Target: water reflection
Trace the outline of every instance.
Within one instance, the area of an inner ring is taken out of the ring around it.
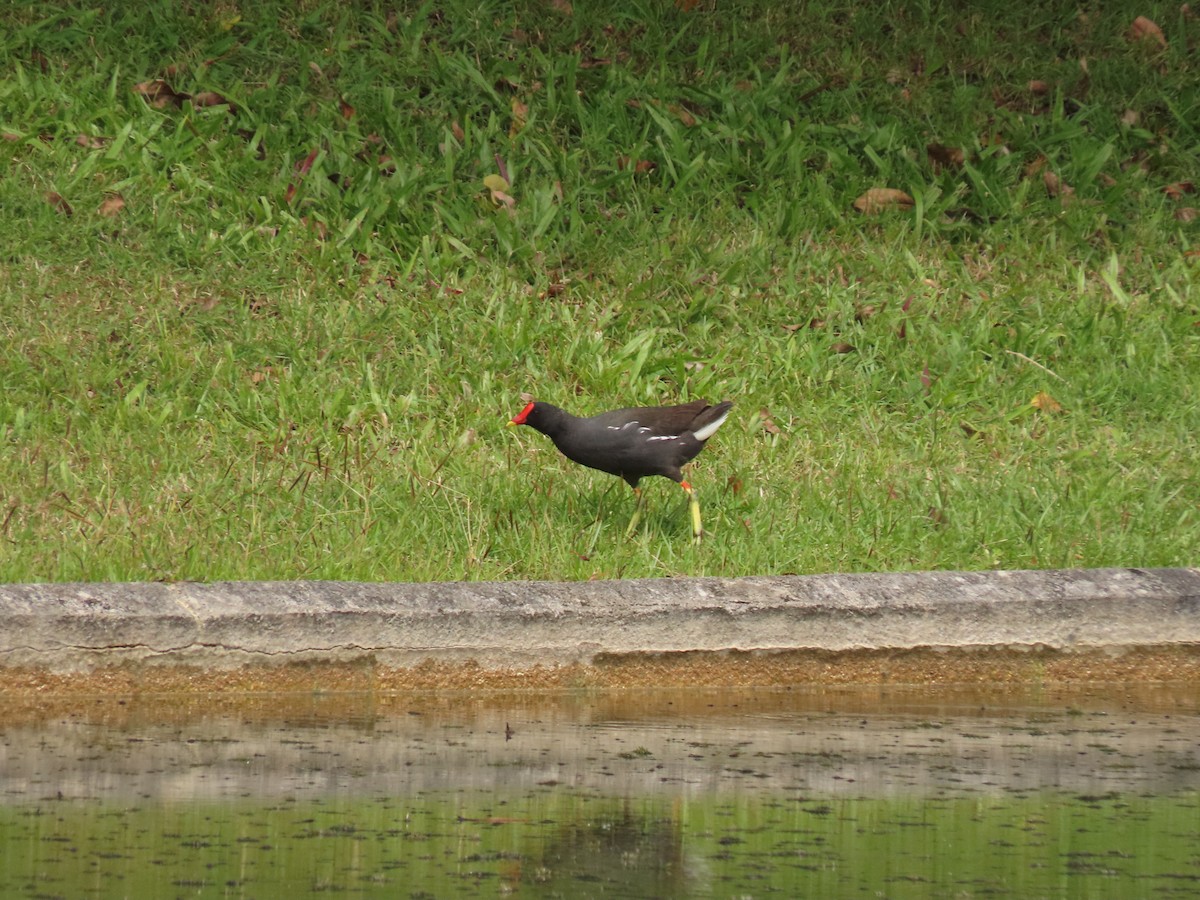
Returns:
[[[271,890],[417,896],[678,897],[747,895],[838,896],[865,891],[888,896],[1061,895],[1166,896],[1200,889],[1200,858],[1193,845],[1200,818],[1200,698],[1187,686],[972,691],[900,689],[657,691],[592,694],[84,698],[5,704],[0,738],[1,895],[110,896],[116,883],[127,896],[262,896]]]

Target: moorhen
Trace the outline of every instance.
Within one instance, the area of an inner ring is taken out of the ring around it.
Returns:
[[[703,400],[677,406],[621,409],[585,418],[576,417],[549,403],[531,402],[507,425],[527,425],[549,437],[561,453],[576,463],[622,477],[633,489],[638,500],[625,536],[630,536],[639,522],[645,497],[638,485],[641,477],[659,475],[675,480],[688,495],[694,541],[699,542],[702,532],[700,508],[694,489],[683,477],[680,467],[698,455],[707,441],[724,422],[732,406],[731,400],[711,405]]]

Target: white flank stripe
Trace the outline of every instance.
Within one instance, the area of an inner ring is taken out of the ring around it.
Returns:
[[[729,409],[721,417],[694,432],[695,437],[700,441],[704,441],[713,435],[724,422],[729,414]]]

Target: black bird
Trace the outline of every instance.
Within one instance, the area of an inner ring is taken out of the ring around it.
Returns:
[[[645,499],[638,482],[642,477],[660,475],[676,481],[688,495],[694,540],[698,543],[703,533],[699,503],[694,489],[683,477],[681,467],[700,453],[706,442],[725,421],[733,404],[730,400],[712,405],[702,400],[678,406],[620,409],[585,418],[577,417],[549,403],[530,402],[508,425],[527,425],[549,437],[561,453],[576,463],[621,477],[633,488],[638,501],[625,536],[631,535],[640,519]]]

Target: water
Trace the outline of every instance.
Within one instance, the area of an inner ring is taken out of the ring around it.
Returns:
[[[386,897],[1200,897],[1200,693],[1193,687],[1100,687],[1066,692],[867,689],[585,693],[576,695],[368,695],[110,699],[83,698],[3,704],[0,731],[0,897],[263,897],[320,895]]]

